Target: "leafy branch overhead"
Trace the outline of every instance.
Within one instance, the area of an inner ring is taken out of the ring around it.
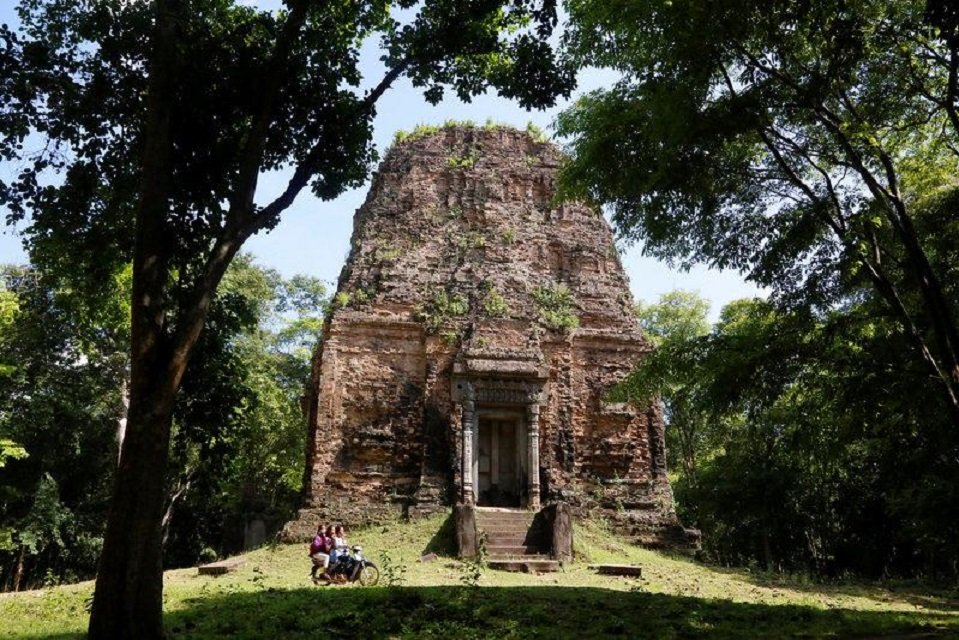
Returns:
[[[305,188],[326,200],[364,182],[376,158],[371,132],[379,101],[399,78],[405,76],[434,103],[449,90],[465,101],[491,89],[529,109],[549,106],[573,87],[573,72],[554,52],[548,39],[558,19],[552,0],[351,2],[286,1],[283,11],[269,11],[225,0],[155,0],[146,3],[105,0],[22,0],[19,28],[0,27],[0,161],[13,170],[0,181],[0,204],[8,209],[10,222],[30,220],[27,236],[32,264],[44,272],[57,272],[95,301],[101,285],[132,264],[130,408],[90,625],[91,638],[162,636],[159,515],[163,504],[163,475],[178,390],[209,315],[218,285],[245,241],[257,231],[272,228]],[[367,43],[377,43],[383,67],[382,75],[369,81],[360,74],[360,56]],[[277,195],[257,192],[261,173],[284,170],[288,181]]]
[[[643,241],[646,253],[685,266],[697,263],[741,271],[784,306],[823,310],[852,302],[862,290],[876,291],[910,340],[913,354],[939,386],[947,410],[959,427],[959,298],[945,277],[958,256],[942,243],[943,231],[954,233],[959,189],[959,45],[955,12],[916,0],[837,0],[703,3],[695,0],[659,0],[651,2],[576,0],[569,4],[572,28],[565,38],[571,56],[582,64],[621,70],[624,78],[609,89],[589,93],[558,118],[558,133],[572,140],[562,182],[565,196],[586,198],[608,206],[619,232],[628,239]]]

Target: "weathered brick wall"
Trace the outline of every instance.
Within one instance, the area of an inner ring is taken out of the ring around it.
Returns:
[[[395,145],[387,154],[356,217],[350,255],[339,280],[335,310],[328,321],[314,367],[314,383],[308,403],[312,447],[308,455],[307,503],[302,521],[327,516],[352,523],[443,508],[459,496],[462,415],[451,389],[454,364],[463,352],[484,354],[490,363],[514,354],[531,354],[525,362],[541,362],[549,371],[540,411],[540,468],[543,499],[564,499],[583,511],[638,509],[653,526],[675,526],[671,495],[665,473],[662,420],[656,405],[641,409],[608,405],[602,398],[649,350],[632,311],[633,303],[609,226],[598,213],[581,204],[553,205],[554,184],[561,157],[556,148],[515,129],[454,127]],[[535,294],[567,286],[579,327],[571,330],[549,328]],[[444,315],[439,308],[444,296],[448,307]]]

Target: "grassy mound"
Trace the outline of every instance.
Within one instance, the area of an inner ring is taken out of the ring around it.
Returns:
[[[367,556],[381,564],[380,586],[312,587],[305,544],[260,549],[245,556],[246,562],[238,571],[219,577],[198,576],[195,569],[168,571],[165,576],[166,626],[172,638],[560,638],[650,637],[655,638],[832,638],[922,635],[917,637],[959,637],[959,595],[914,587],[873,584],[818,585],[806,581],[718,569],[632,547],[593,524],[576,527],[576,548],[581,557],[562,573],[538,575],[512,574],[483,570],[443,555],[429,564],[416,561],[425,552],[449,553],[450,534],[440,518],[354,532],[350,542],[363,544]],[[0,638],[81,638],[87,623],[85,604],[93,590],[89,583],[0,596]],[[645,568],[642,580],[599,576],[587,568],[589,562],[637,563]]]

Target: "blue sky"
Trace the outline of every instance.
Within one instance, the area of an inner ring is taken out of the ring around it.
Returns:
[[[353,214],[363,201],[366,191],[365,187],[347,192],[333,201],[323,202],[304,191],[271,232],[251,238],[245,248],[260,264],[276,269],[287,276],[302,272],[335,283],[349,248]],[[375,125],[374,140],[381,153],[388,147],[396,130],[409,130],[421,123],[435,124],[450,119],[484,122],[488,119],[522,128],[530,121],[549,132],[556,115],[568,102],[543,112],[526,112],[511,102],[492,95],[481,96],[468,105],[449,97],[436,106],[428,104],[409,82],[401,80],[381,99]],[[622,260],[630,280],[632,293],[637,300],[654,301],[660,294],[679,288],[697,291],[712,302],[711,318],[715,319],[721,307],[732,299],[762,295],[759,291],[736,273],[711,270],[702,267],[686,272],[671,269],[659,261],[642,256],[641,246],[623,247]],[[26,262],[26,257],[14,230],[6,228],[0,236],[0,262]],[[363,71],[368,84],[375,84],[384,72],[372,41],[363,48]],[[610,71],[586,70],[580,74],[578,93],[609,85],[616,77]],[[274,173],[262,176],[258,202],[266,201],[285,186],[287,173]],[[11,0],[0,0],[0,22],[16,24]],[[257,4],[273,7],[277,3],[271,0]]]

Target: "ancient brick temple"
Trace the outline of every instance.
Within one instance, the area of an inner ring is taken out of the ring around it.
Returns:
[[[311,445],[308,457],[307,503],[299,519],[306,524],[327,517],[354,523],[433,511],[455,503],[536,508],[550,501],[564,501],[581,513],[602,509],[640,536],[676,529],[671,492],[666,478],[663,421],[657,404],[639,408],[607,402],[607,393],[651,350],[635,319],[632,300],[611,231],[601,214],[583,204],[554,204],[554,185],[561,156],[555,147],[512,128],[457,126],[413,134],[392,147],[374,177],[366,202],[356,213],[350,252],[315,361],[308,405]]]

